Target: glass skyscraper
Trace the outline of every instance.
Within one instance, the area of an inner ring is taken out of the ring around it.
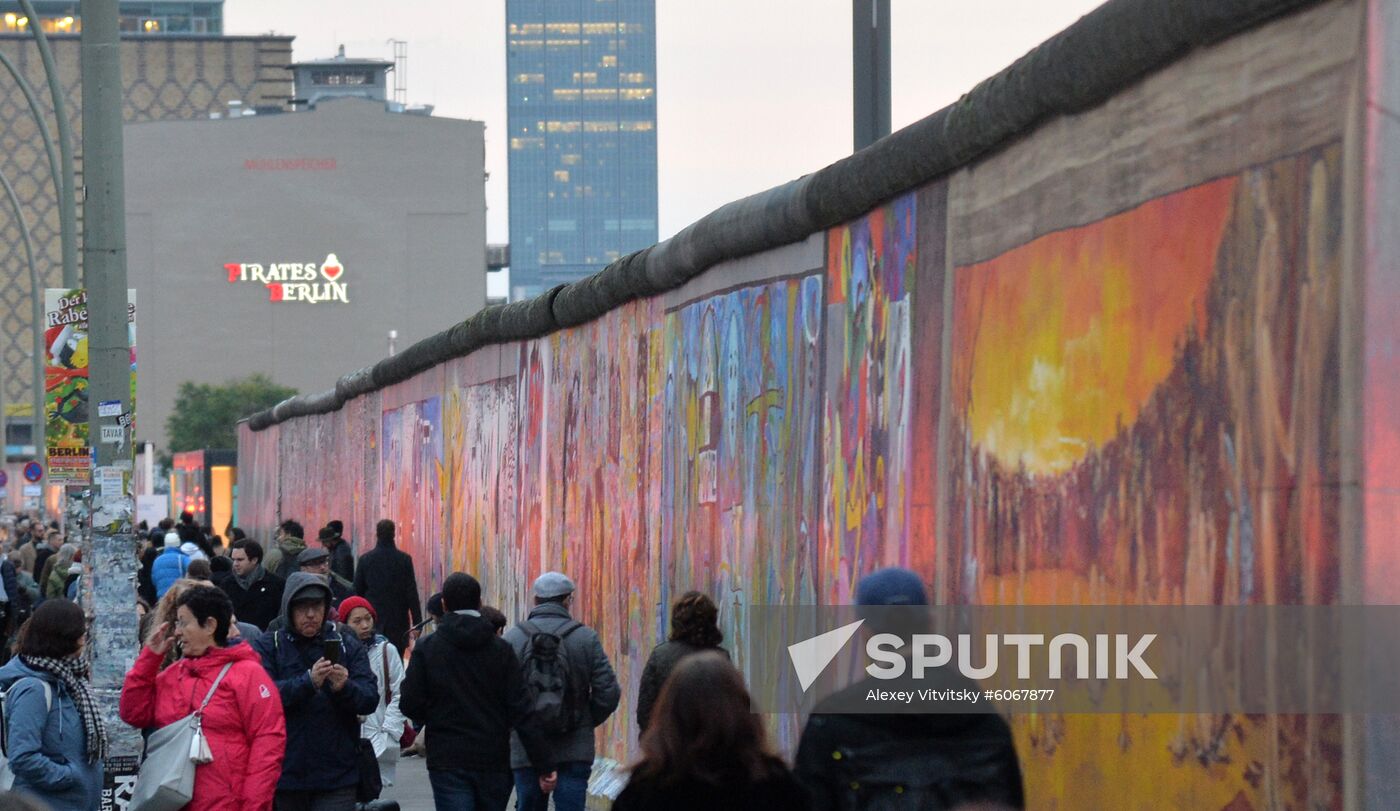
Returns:
[[[655,0],[507,0],[507,43],[509,166],[510,272],[512,300],[534,295],[556,284],[587,276],[614,260],[658,241],[657,198]]]

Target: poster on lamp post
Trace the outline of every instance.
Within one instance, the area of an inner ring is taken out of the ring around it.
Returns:
[[[88,427],[91,410],[100,407],[89,398],[87,296],[84,289],[48,288],[45,293],[45,396],[46,456],[49,485],[88,486],[92,483],[92,450]],[[129,425],[134,434],[134,409],[136,389],[135,290],[128,290],[128,340],[130,347],[131,380],[130,399],[133,411],[119,416],[122,424]]]

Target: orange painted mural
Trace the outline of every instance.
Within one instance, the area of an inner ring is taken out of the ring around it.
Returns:
[[[953,310],[948,578],[955,601],[992,604],[1323,604],[1337,600],[1338,340],[1337,305],[1340,247],[1340,150],[1331,148],[1281,160],[1149,202],[1100,222],[1047,235],[989,261],[955,270]],[[1029,797],[1046,798],[1039,807],[1252,809],[1339,807],[1340,721],[1326,716],[1054,716],[1017,719]]]

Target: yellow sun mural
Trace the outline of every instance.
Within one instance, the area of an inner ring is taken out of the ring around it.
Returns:
[[[968,424],[974,445],[1010,466],[1023,466],[1029,473],[1052,474],[1067,470],[1091,448],[1101,446],[1134,419],[1157,385],[1170,373],[1182,337],[1204,321],[1205,293],[1215,267],[1214,251],[1226,222],[1235,180],[1227,178],[1163,198],[1087,227],[1054,232],[984,263],[958,269],[956,278],[955,391],[968,392]]]

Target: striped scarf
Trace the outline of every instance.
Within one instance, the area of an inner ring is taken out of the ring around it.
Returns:
[[[87,754],[90,762],[105,758],[108,750],[107,735],[97,706],[92,697],[87,684],[88,672],[86,663],[76,658],[59,659],[26,655],[20,655],[21,661],[31,668],[48,673],[60,679],[75,703],[84,727]]]

